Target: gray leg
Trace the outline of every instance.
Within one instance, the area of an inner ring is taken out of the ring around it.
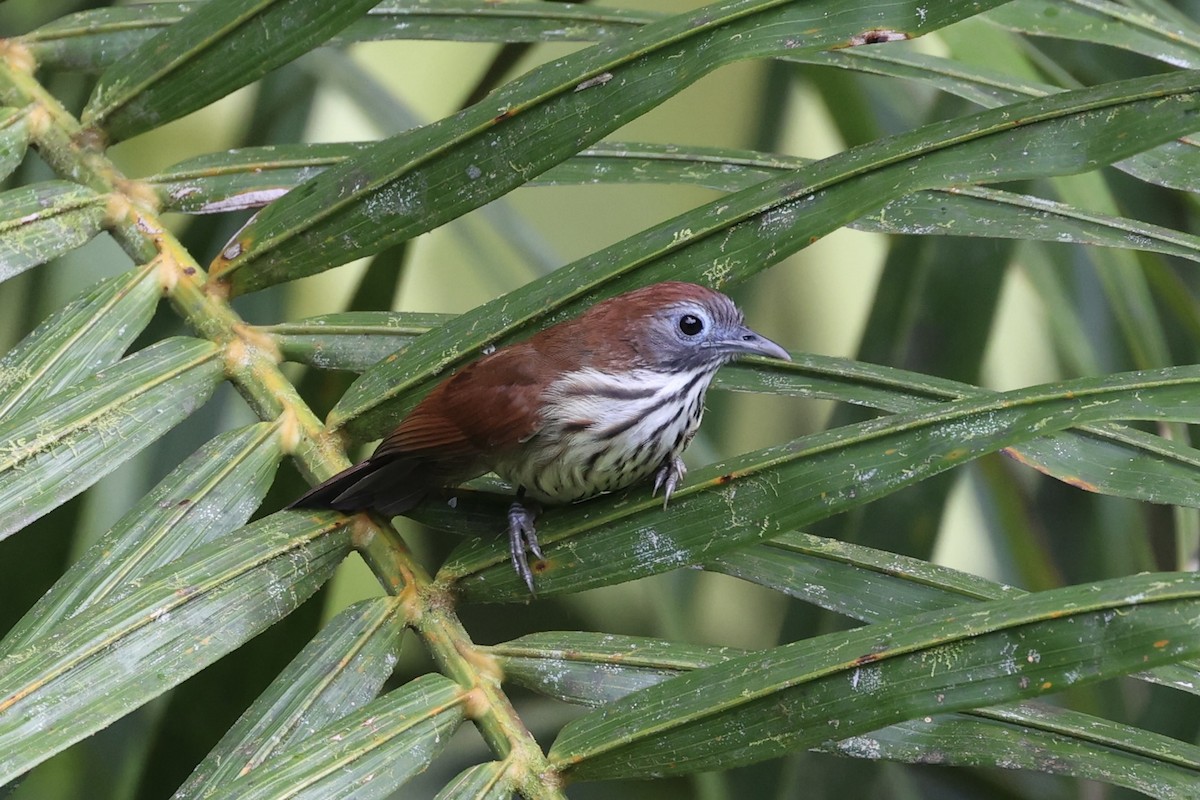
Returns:
[[[665,460],[656,472],[652,497],[656,496],[660,489],[664,489],[664,499],[663,508],[666,509],[670,497],[674,491],[681,483],[686,474],[686,468],[681,458],[677,456],[671,456]]]
[[[517,498],[510,507],[508,514],[511,561],[516,572],[524,581],[532,594],[536,594],[532,571],[529,565],[527,553],[531,553],[539,559],[544,558],[537,539],[534,523],[540,510],[536,504],[524,501],[524,491],[523,486],[518,492]]]

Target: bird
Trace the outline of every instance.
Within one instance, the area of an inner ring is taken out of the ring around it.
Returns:
[[[374,511],[391,518],[412,509],[433,488],[451,487],[492,471],[514,487],[516,495],[507,513],[510,560],[531,594],[537,594],[528,556],[544,559],[534,527],[542,505],[570,504],[653,479],[652,497],[663,491],[665,507],[687,473],[681,456],[701,425],[707,388],[720,366],[738,357],[752,355],[791,360],[784,348],[747,327],[742,313],[727,295],[697,284],[671,281],[648,285],[598,302],[578,316],[551,326],[525,340],[498,349],[470,363],[438,384],[365,459],[312,488],[287,508],[330,508],[344,512]]]

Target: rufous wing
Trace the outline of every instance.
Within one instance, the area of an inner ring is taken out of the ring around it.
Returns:
[[[430,488],[457,484],[488,471],[496,458],[506,455],[536,434],[541,424],[539,406],[548,375],[557,374],[533,344],[525,343],[508,347],[471,364],[435,388],[379,445],[369,458],[328,479],[288,507],[326,507],[344,511],[372,509],[393,517],[415,506]]]
[[[483,471],[492,457],[509,452],[534,435],[542,424],[540,412],[541,398],[553,372],[535,348],[527,342],[500,350],[469,365],[434,389],[377,448],[372,458],[398,454],[420,454],[448,460],[476,462]]]

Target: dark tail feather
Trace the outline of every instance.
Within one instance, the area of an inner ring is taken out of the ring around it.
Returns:
[[[387,516],[396,516],[412,508],[422,499],[428,487],[414,475],[420,467],[419,459],[406,458],[374,459],[368,459],[341,472],[315,487],[290,504],[285,508],[329,508],[345,512],[374,510]]]

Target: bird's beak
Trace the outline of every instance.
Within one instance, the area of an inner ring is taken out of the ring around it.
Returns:
[[[790,355],[783,347],[745,326],[739,326],[731,338],[721,343],[722,347],[737,355],[757,355],[791,361]]]

